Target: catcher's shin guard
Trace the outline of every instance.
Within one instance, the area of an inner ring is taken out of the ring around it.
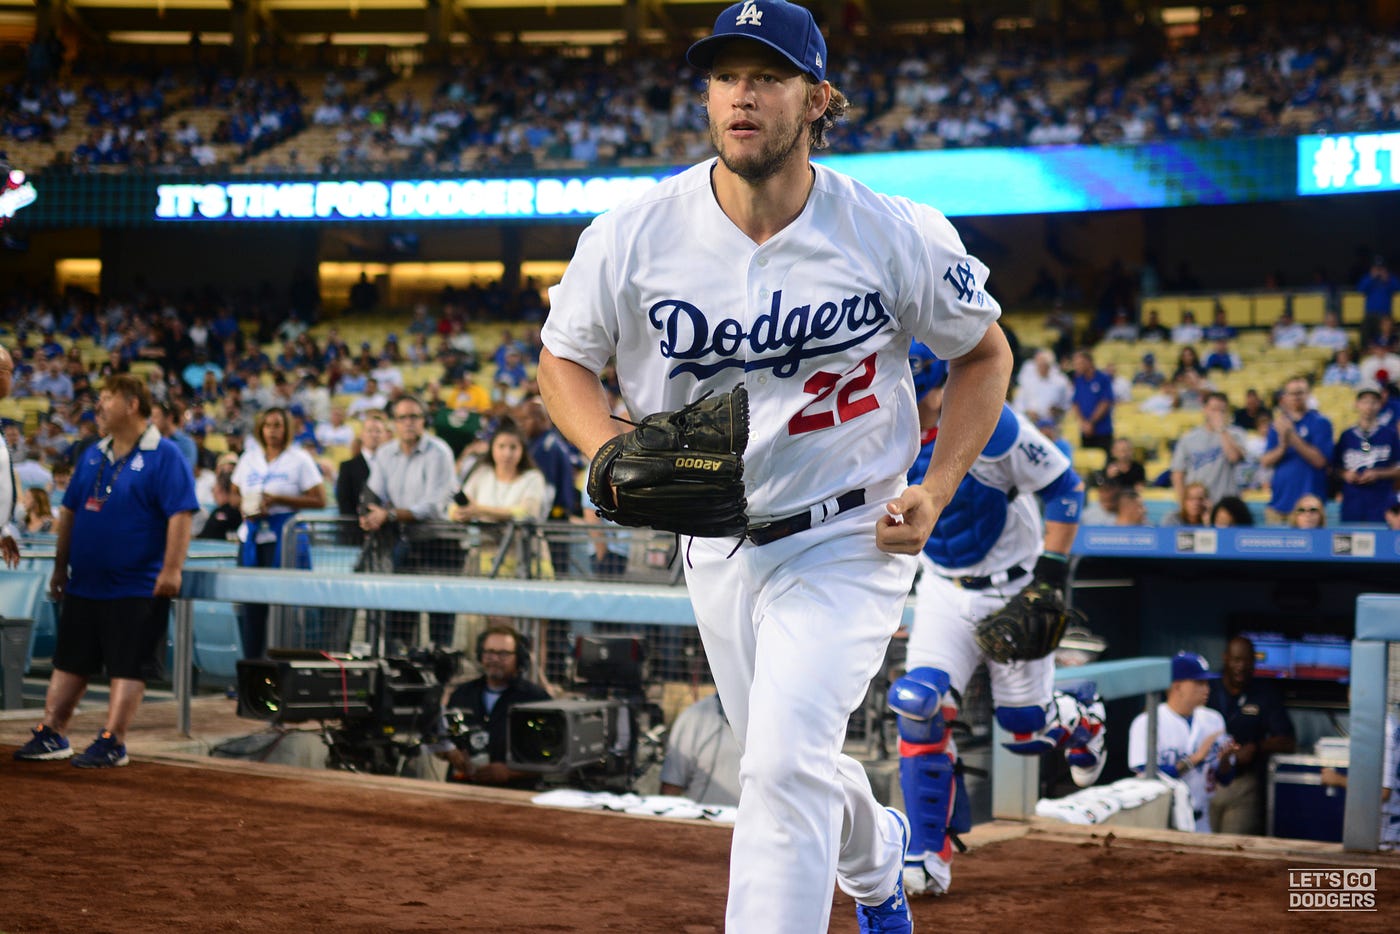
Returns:
[[[889,690],[889,706],[897,713],[900,736],[900,776],[906,811],[913,829],[906,864],[923,864],[926,860],[936,858],[946,863],[951,860],[955,834],[970,830],[970,806],[956,758],[956,747],[949,730],[949,721],[956,715],[956,708],[944,700],[951,700],[950,679],[946,672],[925,666],[909,672],[894,683]]]

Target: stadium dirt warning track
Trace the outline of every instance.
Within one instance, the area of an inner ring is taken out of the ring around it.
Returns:
[[[83,772],[65,762],[22,764],[11,760],[12,745],[0,751],[0,932],[330,931],[601,932],[696,934],[721,931],[729,830],[705,824],[542,809],[511,793],[489,793],[412,781],[166,754],[108,772]],[[1379,864],[1318,850],[1309,857],[1247,846],[1226,855],[1167,834],[1153,840],[1138,830],[1113,837],[1038,823],[1030,827],[991,824],[973,833],[978,846],[959,860],[954,895],[914,903],[916,930],[1049,932],[1208,931],[1389,931],[1400,927],[1400,870],[1392,860],[1380,873],[1377,914],[1288,914],[1287,867]],[[836,896],[831,931],[855,931],[851,902]]]

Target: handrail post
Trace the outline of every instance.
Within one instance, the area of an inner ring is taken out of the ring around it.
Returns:
[[[193,651],[193,601],[189,599],[175,599],[174,604],[174,670],[172,678],[172,686],[177,706],[177,730],[185,737],[190,738],[192,726],[191,718]]]

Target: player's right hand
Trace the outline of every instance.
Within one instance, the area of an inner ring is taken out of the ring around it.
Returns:
[[[893,554],[919,554],[931,533],[941,511],[926,488],[917,484],[905,489],[898,499],[886,504],[887,513],[878,520],[876,530],[876,546],[881,551]]]

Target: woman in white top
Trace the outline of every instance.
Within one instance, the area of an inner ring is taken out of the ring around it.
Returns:
[[[457,502],[449,509],[449,518],[459,522],[487,522],[536,521],[544,519],[552,499],[543,475],[532,463],[523,433],[512,420],[503,419],[492,437],[487,451],[465,479]],[[554,577],[547,548],[533,548],[532,555],[538,558],[539,569],[529,576]],[[499,576],[513,576],[518,567],[517,556],[512,549],[499,571]],[[489,572],[495,557],[495,548],[483,548],[480,559],[480,571]]]
[[[322,474],[311,454],[299,446],[290,444],[290,420],[286,409],[273,407],[260,412],[253,432],[257,443],[249,445],[235,467],[231,480],[241,497],[245,520],[239,532],[240,547],[239,566],[280,567],[282,533],[288,521],[298,510],[323,508],[326,502]],[[245,604],[241,623],[244,657],[260,658],[265,653],[267,606],[262,604]],[[296,567],[310,568],[309,542],[299,536],[297,543]]]

